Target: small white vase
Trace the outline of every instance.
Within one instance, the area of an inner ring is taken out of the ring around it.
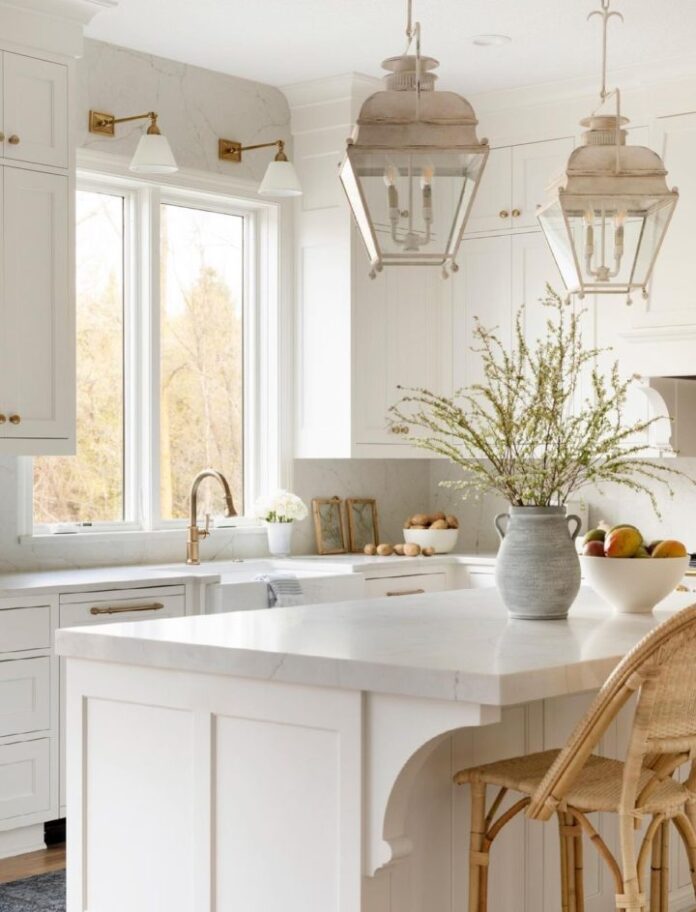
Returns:
[[[267,522],[268,549],[271,555],[277,557],[289,557],[291,553],[291,547],[293,527],[294,523],[292,522]]]

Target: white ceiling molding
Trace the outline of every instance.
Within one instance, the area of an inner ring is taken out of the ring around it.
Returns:
[[[82,56],[84,28],[99,11],[116,8],[117,0],[0,0],[0,32],[4,41],[14,43],[22,47],[33,47],[40,51],[75,57]]]

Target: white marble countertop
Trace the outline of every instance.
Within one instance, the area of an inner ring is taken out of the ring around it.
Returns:
[[[207,583],[218,582],[222,574],[237,568],[241,577],[246,566],[253,570],[255,564],[269,560],[250,558],[242,561],[210,561],[191,567],[184,564],[146,565],[130,565],[23,572],[0,574],[0,598],[28,594],[89,591],[127,587],[180,584],[194,580]],[[331,556],[300,556],[272,562],[279,570],[316,572],[321,574],[366,573],[372,568],[381,572],[390,568],[401,574],[406,570],[421,574],[426,568],[444,564],[494,564],[496,558],[492,555],[440,555],[428,558],[370,557],[359,554],[347,554]]]
[[[496,589],[461,590],[391,599],[383,598],[269,611],[256,611],[61,630],[57,636],[57,651],[62,655],[131,664],[255,678],[282,682],[497,705],[507,705],[598,688],[625,653],[668,612],[687,605],[694,595],[671,595],[653,615],[615,615],[592,590],[583,588],[567,621],[517,621],[509,619]]]

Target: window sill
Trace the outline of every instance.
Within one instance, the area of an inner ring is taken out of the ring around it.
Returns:
[[[177,541],[186,542],[186,526],[179,527],[154,530],[136,530],[130,529],[119,531],[111,529],[102,531],[94,530],[65,533],[42,533],[24,534],[17,536],[20,546],[57,548],[71,542],[81,546],[112,541],[118,543],[153,541],[162,542]],[[237,536],[266,536],[266,529],[261,523],[243,522],[238,525],[223,526],[215,528],[211,531],[211,539],[221,544],[227,543]]]

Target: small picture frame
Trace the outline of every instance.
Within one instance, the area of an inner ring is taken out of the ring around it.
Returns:
[[[348,523],[349,551],[355,553],[362,553],[366,545],[379,545],[379,530],[377,506],[376,500],[372,498],[347,498],[346,503],[346,508]]]
[[[320,555],[341,554],[346,553],[346,548],[342,517],[342,500],[338,497],[330,498],[313,498],[312,505],[317,550]]]

